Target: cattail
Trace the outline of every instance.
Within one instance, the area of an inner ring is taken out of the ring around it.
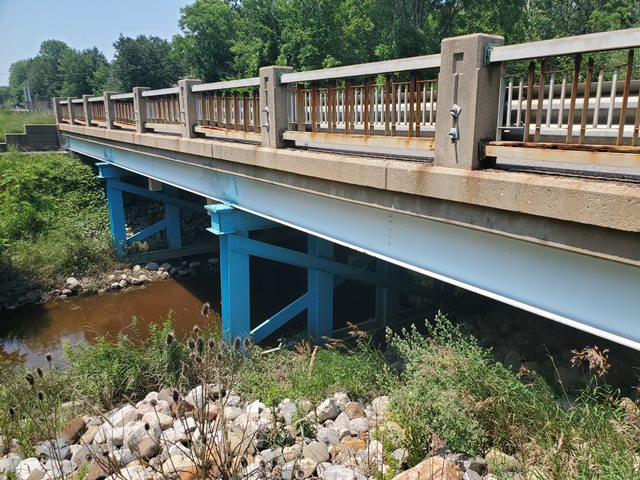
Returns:
[[[13,417],[15,416],[15,409],[14,411],[13,407],[10,407],[8,411],[10,416]]]
[[[179,394],[178,394],[177,390],[173,390],[172,397],[174,402],[177,402],[179,398]]]
[[[37,395],[38,395],[38,399],[41,401],[45,400],[44,399],[44,393],[43,391],[39,391]]]
[[[52,354],[50,353],[46,353],[45,357],[48,363],[51,363],[52,361]]]
[[[174,336],[172,332],[171,332],[167,334],[166,338],[166,342],[167,346],[171,346],[174,340]]]
[[[205,302],[202,306],[201,313],[202,316],[206,317],[209,315],[211,308],[209,302]]]
[[[149,423],[147,422],[145,422],[144,427],[145,431],[149,431],[150,427]]]
[[[156,405],[157,407],[157,400],[155,399],[151,399],[150,402],[151,406],[155,407]]]
[[[201,364],[202,364],[203,361],[201,357],[200,356],[196,356],[195,359],[196,363]]]
[[[250,347],[251,343],[249,337],[245,337],[243,341],[243,346],[246,350],[247,349]]]
[[[36,370],[37,375],[41,378],[43,378],[43,373],[42,369],[38,367]]]
[[[35,380],[32,374],[31,373],[27,373],[25,376],[25,379],[29,385],[34,386],[35,382]]]
[[[240,337],[236,337],[235,339],[234,337],[233,343],[232,345],[234,350],[239,350],[241,343]]]
[[[195,340],[194,342],[193,338],[189,338],[188,341],[188,347],[190,350],[194,350],[195,348]]]
[[[223,357],[223,356],[221,352],[218,352],[216,356],[217,361],[220,362],[222,361]]]
[[[195,335],[198,335],[200,331],[200,328],[197,324],[193,326],[192,330]]]
[[[208,341],[208,347],[211,351],[212,350],[215,348],[215,342],[212,337]]]
[[[204,349],[204,342],[202,338],[200,337],[198,337],[196,344],[197,349],[198,353],[202,353]]]

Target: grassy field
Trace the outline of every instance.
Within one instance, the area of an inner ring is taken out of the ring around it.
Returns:
[[[42,113],[19,113],[0,108],[0,142],[4,142],[4,135],[7,133],[22,133],[24,124],[50,124],[55,123],[54,117],[52,114]]]

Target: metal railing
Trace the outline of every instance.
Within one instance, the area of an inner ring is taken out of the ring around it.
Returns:
[[[432,148],[435,131],[437,100],[437,69],[440,64],[440,55],[431,55],[400,60],[357,65],[305,72],[283,74],[281,82],[293,85],[289,95],[288,128],[285,138],[298,141],[302,140],[333,141],[332,137],[349,145],[366,144],[375,145],[368,137],[404,137],[408,139],[432,139],[428,148]],[[424,144],[410,143],[405,142],[405,146],[424,148]]]
[[[126,129],[135,129],[136,119],[134,108],[133,97],[133,93],[127,93],[123,94],[116,94],[111,96],[111,100],[113,101],[114,115],[114,124],[119,127]]]
[[[68,100],[62,100],[61,102],[60,100],[61,116],[61,121],[64,123],[70,123],[71,119],[70,118],[70,111],[68,103]]]
[[[229,138],[257,142],[261,140],[260,110],[259,103],[259,77],[240,80],[194,85],[192,91],[196,98],[197,120],[195,131],[203,136]]]
[[[86,123],[85,113],[84,108],[84,104],[82,99],[73,99],[71,105],[73,116],[74,122],[78,122],[84,124]]]
[[[491,52],[491,61],[514,62],[525,59],[524,55],[536,55],[525,72],[505,75],[502,80],[496,137],[496,141],[507,140],[525,142],[582,145],[636,146],[640,144],[638,137],[640,110],[638,106],[640,95],[640,69],[634,67],[634,47],[640,45],[640,29],[634,29],[626,35],[610,35],[596,34],[524,44],[519,48],[515,46],[499,47]],[[624,58],[623,62],[610,64],[602,51],[619,51]]]
[[[88,99],[89,105],[91,112],[91,124],[100,126],[106,124],[106,114],[105,110],[104,97],[92,97]]]
[[[142,92],[142,95],[145,99],[146,117],[147,121],[145,125],[147,129],[159,131],[175,131],[180,129],[180,110],[179,91],[178,87],[173,87],[156,90],[150,90]]]

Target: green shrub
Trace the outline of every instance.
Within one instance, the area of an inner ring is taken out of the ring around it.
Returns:
[[[2,272],[12,272],[6,275],[0,275],[0,297],[23,294],[26,290],[37,288],[48,288],[64,277],[102,272],[118,265],[110,237],[107,208],[102,186],[90,167],[76,157],[58,153],[27,154],[16,152],[11,152],[0,155],[0,265]]]

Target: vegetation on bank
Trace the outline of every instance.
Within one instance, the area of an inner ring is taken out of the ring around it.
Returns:
[[[52,124],[56,122],[52,114],[35,112],[26,112],[24,113],[12,111],[0,108],[0,143],[4,142],[5,133],[24,133],[24,125],[29,124]]]
[[[0,155],[0,304],[14,297],[34,290],[50,288],[62,278],[102,272],[114,266],[116,261],[110,237],[107,208],[102,187],[91,168],[75,156],[61,153],[23,153],[12,151]]]
[[[575,392],[570,403],[562,402],[541,377],[524,369],[515,373],[492,360],[490,351],[479,346],[474,338],[466,336],[442,315],[427,324],[429,334],[425,337],[415,329],[389,335],[385,356],[360,332],[354,330],[354,346],[332,341],[321,348],[303,340],[291,348],[270,351],[237,342],[226,348],[215,331],[197,329],[185,339],[174,339],[171,321],[153,327],[148,336],[143,336],[134,323],[112,343],[103,338],[91,345],[65,346],[68,368],[54,374],[58,380],[54,383],[45,372],[45,383],[60,385],[61,391],[50,395],[58,402],[82,398],[105,408],[127,401],[138,401],[150,391],[175,386],[182,392],[202,383],[220,382],[249,399],[257,398],[274,407],[283,399],[320,401],[344,390],[351,399],[367,401],[380,395],[390,395],[392,420],[399,426],[391,432],[378,432],[379,438],[389,450],[401,445],[409,450],[411,465],[443,448],[473,455],[486,455],[492,471],[505,480],[520,472],[524,478],[621,479],[638,475],[637,459],[640,452],[640,412],[635,402],[612,391],[596,373],[603,374],[606,360],[596,349],[576,354],[575,365],[587,358],[596,369],[584,391]],[[27,381],[6,379],[25,374],[4,372],[0,393],[0,402],[11,407],[13,417],[6,408],[0,412],[0,431],[10,435],[17,435],[21,448],[29,451],[38,433],[32,423],[24,423],[26,429],[14,429],[16,412],[27,410],[34,393]],[[497,455],[486,454],[496,449],[503,453]]]

